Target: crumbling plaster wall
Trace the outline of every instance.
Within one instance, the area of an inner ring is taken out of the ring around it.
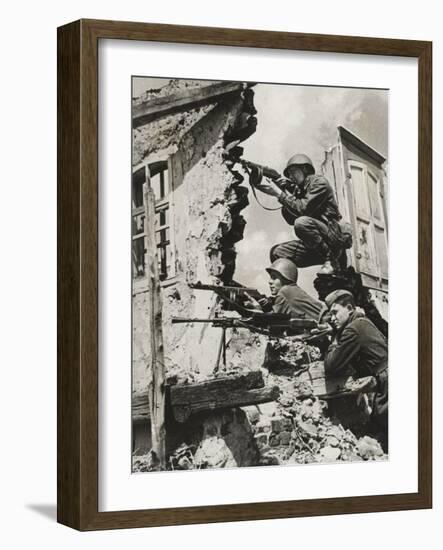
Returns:
[[[211,375],[215,365],[221,338],[221,329],[207,324],[170,324],[173,316],[206,318],[214,316],[220,306],[214,292],[196,291],[188,286],[198,281],[211,284],[230,281],[235,268],[235,243],[242,238],[245,222],[239,211],[248,204],[246,187],[241,187],[242,177],[233,170],[233,163],[229,161],[228,148],[231,134],[235,138],[235,130],[245,125],[254,112],[251,106],[251,92],[246,86],[244,91],[229,95],[202,107],[160,118],[134,131],[133,154],[134,165],[168,159],[174,190],[171,199],[175,255],[175,278],[163,283],[163,332],[167,375],[178,375],[178,380],[199,380]],[[148,296],[145,288],[135,292],[133,298],[133,390],[137,392],[147,387],[147,364],[149,357],[149,340],[147,330]],[[245,101],[245,89],[249,91]]]

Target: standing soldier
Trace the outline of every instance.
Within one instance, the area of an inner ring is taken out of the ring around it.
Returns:
[[[306,154],[296,154],[290,158],[284,171],[284,175],[293,185],[284,185],[284,190],[279,187],[278,183],[270,180],[260,182],[256,187],[263,192],[276,197],[282,205],[282,216],[288,224],[293,225],[297,239],[275,245],[270,252],[271,263],[280,258],[286,258],[291,260],[299,267],[304,267],[323,264],[318,274],[332,274],[339,271],[346,266],[346,259],[345,248],[349,248],[352,244],[352,237],[350,232],[343,232],[339,222],[341,218],[332,187],[324,176],[315,174],[315,170],[312,162]]]

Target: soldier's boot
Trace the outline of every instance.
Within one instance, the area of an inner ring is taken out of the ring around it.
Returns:
[[[345,251],[342,248],[338,253],[329,249],[328,250],[325,261],[323,265],[317,273],[319,275],[335,275],[339,274],[342,270],[346,268],[346,264],[347,260]]]
[[[346,250],[344,248],[340,248],[337,252],[337,269],[340,273],[341,272],[345,271],[347,267],[348,261]]]
[[[331,260],[327,259],[317,273],[319,275],[331,275],[335,273],[335,270],[333,265],[332,264]]]

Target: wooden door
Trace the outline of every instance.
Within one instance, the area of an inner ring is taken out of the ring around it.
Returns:
[[[371,279],[376,286],[382,288],[388,277],[388,257],[387,228],[382,201],[380,180],[367,168],[366,164],[355,161],[348,161],[348,167],[351,180],[354,233],[355,238],[354,245],[354,251],[356,266],[359,272]]]

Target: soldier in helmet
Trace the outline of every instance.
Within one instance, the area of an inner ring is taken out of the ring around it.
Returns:
[[[259,302],[264,311],[269,311],[288,315],[292,318],[299,318],[317,321],[322,309],[322,303],[312,297],[297,285],[298,271],[294,263],[287,259],[283,258],[279,258],[266,268],[269,278],[270,296],[264,304],[262,300]],[[287,341],[268,341],[266,349],[265,364],[267,368],[271,369],[278,366],[289,365],[294,366],[291,361],[291,354],[294,350],[292,349]]]
[[[271,263],[280,258],[289,258],[299,267],[304,267],[323,264],[318,273],[323,274],[333,274],[346,266],[346,259],[345,248],[349,248],[353,242],[349,233],[343,233],[339,223],[341,217],[332,187],[324,176],[315,174],[315,170],[312,162],[309,157],[304,154],[296,154],[290,158],[284,171],[284,176],[294,184],[284,186],[284,191],[273,181],[262,182],[256,187],[263,192],[276,197],[282,205],[282,215],[286,222],[293,226],[297,239],[275,245],[270,252]]]
[[[272,310],[277,313],[284,313],[296,318],[303,318],[317,320],[322,309],[322,303],[312,297],[297,285],[298,273],[296,265],[291,261],[284,258],[280,258],[273,262],[266,270],[270,276],[269,285],[271,293],[271,298],[265,303],[261,303],[264,310]]]

